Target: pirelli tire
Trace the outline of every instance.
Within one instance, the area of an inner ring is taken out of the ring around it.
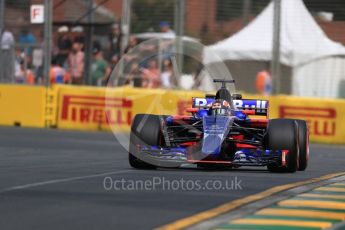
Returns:
[[[142,169],[156,169],[156,166],[149,162],[145,161],[138,151],[138,145],[155,146],[159,146],[161,142],[161,128],[160,119],[158,115],[144,114],[137,114],[134,119],[131,126],[130,140],[129,149],[129,163],[133,168]]]
[[[299,150],[299,161],[298,170],[300,171],[305,171],[308,165],[309,153],[309,133],[306,121],[302,120],[296,120],[296,121],[298,125],[298,130],[299,144],[298,143]]]
[[[298,140],[299,142],[298,133],[298,125],[296,121],[291,119],[273,119],[269,121],[266,137],[266,142],[267,148],[274,151],[277,150],[288,150],[288,154],[286,155],[285,162],[286,162],[285,166],[280,162],[272,163],[267,166],[268,170],[272,172],[286,172],[293,173],[298,170],[299,156],[299,151]]]

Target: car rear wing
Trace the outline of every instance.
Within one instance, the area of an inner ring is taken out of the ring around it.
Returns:
[[[256,112],[252,115],[255,115],[268,116],[269,102],[268,100],[245,99],[244,99],[237,99],[233,100],[233,107],[238,110],[253,110]],[[215,99],[213,98],[208,97],[206,98],[193,98],[192,105],[193,108],[205,109],[209,108],[209,105],[211,105]]]

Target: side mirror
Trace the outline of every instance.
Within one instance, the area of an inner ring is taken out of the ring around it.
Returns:
[[[240,94],[233,94],[232,97],[232,99],[239,100],[237,99],[242,99],[242,95]]]

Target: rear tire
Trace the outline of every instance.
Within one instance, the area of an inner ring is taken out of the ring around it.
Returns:
[[[309,138],[308,129],[306,121],[302,120],[296,120],[296,121],[298,125],[299,149],[299,165],[298,169],[299,171],[303,171],[306,170],[308,164],[309,152]]]
[[[269,164],[267,167],[269,171],[274,172],[287,172],[294,173],[298,168],[298,126],[296,121],[288,119],[273,119],[269,121],[268,129],[266,136],[266,141],[267,149],[275,151],[276,150],[288,150],[288,154],[286,156],[286,166],[281,166],[279,161],[275,164]]]
[[[134,119],[131,128],[130,140],[129,151],[129,163],[133,168],[142,169],[156,169],[156,166],[147,162],[143,161],[138,150],[138,145],[155,146],[159,146],[161,143],[161,127],[160,120],[158,115],[141,114],[137,114]]]

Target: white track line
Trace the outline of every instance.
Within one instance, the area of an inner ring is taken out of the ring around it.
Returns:
[[[121,171],[109,172],[98,174],[89,175],[85,176],[74,177],[59,179],[45,181],[28,184],[16,186],[11,187],[3,189],[0,190],[0,193],[8,192],[12,191],[25,189],[35,187],[47,185],[52,184],[68,182],[77,180],[81,180],[86,179],[93,178],[110,175],[119,174],[129,172],[133,170],[123,170]]]

